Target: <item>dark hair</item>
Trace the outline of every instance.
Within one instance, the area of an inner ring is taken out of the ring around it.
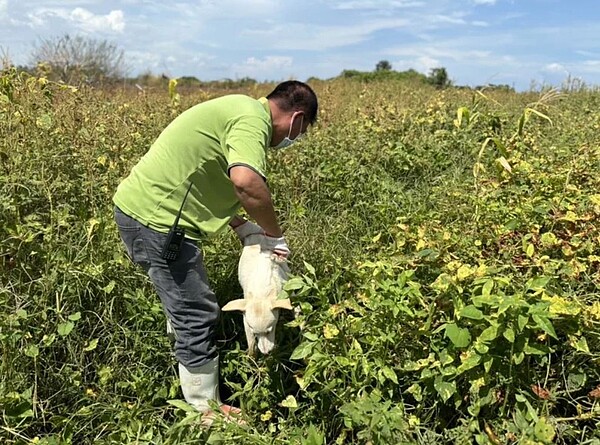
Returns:
[[[300,81],[291,80],[280,83],[266,98],[272,100],[284,111],[303,111],[311,125],[315,123],[317,117],[318,103],[316,95],[310,86]]]

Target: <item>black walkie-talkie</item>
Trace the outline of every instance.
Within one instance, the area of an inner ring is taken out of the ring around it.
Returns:
[[[179,255],[183,241],[185,237],[185,231],[183,228],[174,226],[176,227],[171,227],[170,231],[168,232],[167,239],[164,245],[162,253],[162,258],[169,261],[172,261],[177,259]]]
[[[172,261],[178,258],[185,236],[185,232],[184,228],[178,226],[178,224],[182,211],[185,202],[193,183],[190,183],[185,195],[182,203],[174,222],[169,231],[161,254],[162,258],[168,261]]]

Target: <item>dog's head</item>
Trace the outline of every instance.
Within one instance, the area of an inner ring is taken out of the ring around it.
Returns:
[[[259,352],[267,354],[275,348],[275,331],[279,315],[279,309],[285,309],[292,310],[290,299],[277,299],[273,300],[248,298],[242,299],[234,300],[226,304],[221,310],[226,311],[241,310],[244,315],[244,323],[247,335],[251,335],[257,340]],[[254,342],[249,339],[248,342],[251,347]]]

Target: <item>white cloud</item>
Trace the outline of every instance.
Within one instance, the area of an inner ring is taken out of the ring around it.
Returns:
[[[185,75],[197,75],[208,67],[214,66],[216,57],[209,54],[187,51],[175,43],[166,42],[152,47],[152,51],[140,50],[130,50],[126,51],[126,58],[132,69],[131,74],[136,74],[143,73],[149,70],[155,74],[164,74],[170,77],[175,77]],[[223,67],[219,66],[219,69],[226,69],[229,67]]]
[[[430,17],[428,21],[435,24],[441,23],[457,25],[462,25],[466,24],[466,21],[462,18],[456,15],[452,16],[439,15],[435,15],[435,16]]]
[[[561,64],[557,63],[551,63],[544,66],[543,71],[550,73],[566,73],[568,72],[565,67]]]
[[[120,10],[112,10],[108,15],[96,15],[85,9],[78,7],[73,10],[68,16],[70,20],[76,23],[78,27],[87,32],[93,32],[106,30],[107,28],[116,32],[123,32],[125,26],[124,13]]]
[[[81,30],[89,33],[110,31],[117,32],[123,32],[125,28],[124,13],[120,10],[111,10],[107,15],[95,14],[86,9],[77,7],[70,11],[63,8],[41,8],[33,12],[28,14],[30,21],[30,26],[35,27],[41,27],[47,24],[47,22],[58,18],[71,23]]]
[[[271,17],[275,15],[282,9],[282,5],[276,0],[201,0],[197,2],[189,2],[191,1],[173,3],[158,2],[152,6],[158,10],[175,11],[185,19],[193,19],[205,22],[217,19],[221,19],[231,21],[238,18],[243,19],[245,24],[248,19]]]
[[[334,9],[344,10],[367,9],[379,9],[383,10],[397,8],[403,8],[419,6],[423,6],[425,4],[421,1],[403,0],[356,0],[354,1],[339,1],[334,7]]]
[[[494,5],[496,2],[496,0],[473,0],[473,3],[477,5]]]
[[[409,24],[409,20],[399,19],[381,19],[349,26],[320,26],[293,24],[281,26],[275,26],[268,30],[259,29],[243,31],[243,36],[255,38],[258,43],[270,42],[270,48],[285,50],[324,50],[347,46],[365,41],[372,33],[388,29],[402,28]]]
[[[386,53],[398,56],[411,58],[417,61],[420,57],[423,61],[428,60],[435,60],[438,64],[440,60],[450,60],[458,62],[475,62],[479,63],[489,58],[497,59],[498,56],[493,54],[489,51],[483,50],[468,49],[462,50],[454,48],[452,41],[445,45],[440,45],[426,46],[417,44],[412,46],[404,46],[386,50]]]
[[[400,60],[392,62],[392,66],[394,70],[400,71],[404,71],[412,69],[424,74],[429,74],[433,68],[438,68],[445,65],[439,59],[426,55],[422,55],[424,56],[419,56],[404,58]]]
[[[600,60],[585,60],[581,65],[581,67],[579,71],[592,74],[600,74]]]
[[[258,80],[269,79],[273,79],[279,77],[279,73],[287,73],[291,74],[290,70],[293,65],[293,58],[286,56],[267,56],[262,59],[254,57],[250,57],[240,64],[234,64],[232,67],[232,73],[235,77],[248,76]]]

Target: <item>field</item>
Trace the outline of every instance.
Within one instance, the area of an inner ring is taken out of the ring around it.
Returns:
[[[274,355],[252,359],[246,353],[241,315],[224,312],[219,328],[222,397],[246,411],[247,426],[218,423],[209,431],[202,430],[193,411],[182,400],[161,308],[148,279],[124,255],[112,217],[111,197],[116,187],[169,121],[192,104],[232,91],[124,91],[105,91],[67,86],[7,70],[0,76],[0,399],[0,444],[370,444],[600,444],[600,93],[592,91],[524,93],[446,89],[397,81],[361,83],[350,78],[312,83],[320,99],[320,119],[307,138],[287,151],[271,153],[269,181],[293,255],[287,291],[300,313],[280,318]],[[225,233],[204,243],[208,273],[221,304],[241,296],[235,270],[241,248],[233,233]],[[242,92],[259,98],[274,85],[257,85]]]

